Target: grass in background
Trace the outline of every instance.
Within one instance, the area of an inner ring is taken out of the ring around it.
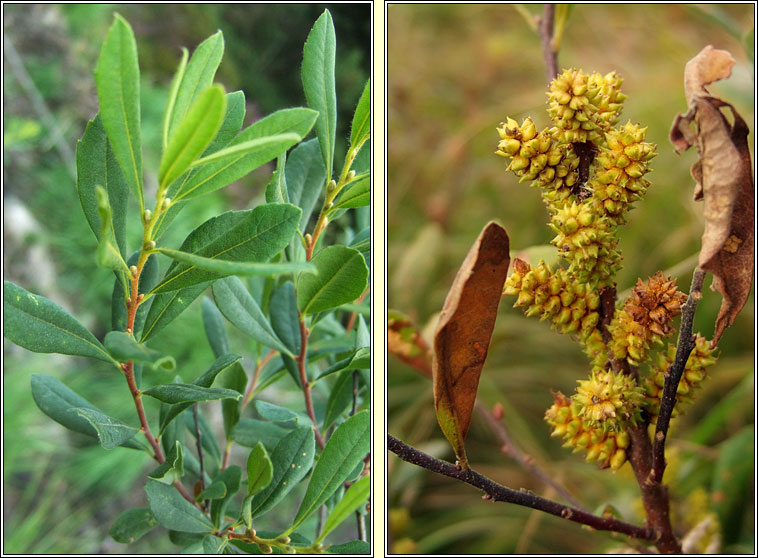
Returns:
[[[512,5],[391,5],[388,9],[388,198],[388,306],[410,315],[430,334],[459,264],[483,226],[492,219],[504,225],[510,237],[512,257],[529,246],[548,245],[552,236],[539,192],[506,172],[504,162],[493,154],[499,138],[494,128],[508,116],[520,121],[532,115],[539,130],[550,122],[545,107],[547,80],[539,39]],[[693,202],[689,168],[696,159],[694,151],[677,158],[667,139],[675,113],[686,110],[682,84],[684,64],[707,44],[730,50],[737,60],[731,79],[713,86],[713,92],[732,102],[748,123],[753,121],[754,69],[752,59],[752,6],[612,5],[573,5],[559,53],[559,68],[579,67],[588,72],[616,70],[625,80],[621,90],[629,96],[620,119],[648,126],[647,140],[658,144],[658,156],[652,162],[648,194],[629,215],[629,224],[621,229],[620,247],[625,262],[618,276],[619,296],[637,280],[674,267],[699,252],[703,205]],[[536,320],[525,318],[508,296],[502,303],[479,390],[480,400],[489,406],[501,402],[512,439],[591,508],[611,503],[631,522],[643,521],[638,489],[628,465],[615,474],[595,469],[551,439],[542,415],[551,403],[551,389],[570,393],[590,369],[578,346]],[[619,546],[624,541],[599,533],[586,534],[576,525],[525,508],[482,502],[479,491],[390,458],[389,489],[390,533],[396,553],[588,553]],[[754,299],[752,294],[736,323],[723,335],[720,358],[693,405],[673,423],[667,481],[679,502],[700,486],[711,490],[717,465],[727,459],[729,441],[753,424]],[[453,457],[434,417],[431,382],[392,357],[388,364],[388,431],[405,441],[445,460]],[[509,487],[530,489],[548,497],[557,498],[500,452],[486,424],[475,416],[467,439],[467,452],[476,469]],[[737,527],[728,533],[726,552],[753,552],[751,496],[732,511]],[[694,328],[710,337],[721,298],[706,288]],[[681,290],[688,292],[693,262],[674,270]],[[752,466],[753,450],[748,445],[739,456]],[[742,488],[753,495],[752,480]],[[538,14],[542,6],[525,6]]]

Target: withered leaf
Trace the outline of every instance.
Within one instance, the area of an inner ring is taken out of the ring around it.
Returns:
[[[749,131],[747,125],[731,104],[709,94],[704,86],[729,76],[735,61],[727,51],[714,49],[709,45],[686,64],[685,71],[685,91],[690,111],[676,116],[670,132],[670,138],[678,154],[696,144],[700,157],[690,170],[695,183],[695,200],[704,202],[705,223],[698,266],[714,275],[713,288],[722,294],[722,304],[716,322],[712,345],[715,346],[726,328],[733,323],[749,296],[754,269],[754,186],[751,161],[747,140]],[[733,125],[724,113],[723,108],[731,110]]]
[[[453,447],[462,469],[468,467],[464,444],[475,402],[481,371],[487,355],[509,264],[509,239],[503,227],[491,222],[483,230],[469,251],[458,272],[445,301],[434,336],[433,371],[434,395],[437,418],[443,432]]]

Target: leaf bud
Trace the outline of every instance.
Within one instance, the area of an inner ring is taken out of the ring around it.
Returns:
[[[161,205],[162,209],[165,210],[169,208],[172,202],[170,198],[169,197],[165,197]]]
[[[143,223],[146,224],[152,219],[152,211],[149,209],[145,209],[144,213],[143,214]]]

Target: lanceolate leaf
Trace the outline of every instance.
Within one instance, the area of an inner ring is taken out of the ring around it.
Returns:
[[[273,467],[269,456],[264,446],[259,442],[256,446],[250,453],[247,461],[248,491],[248,496],[252,496],[259,492],[268,486],[273,477]]]
[[[125,178],[136,197],[141,211],[145,211],[142,184],[142,165],[139,72],[136,43],[131,27],[120,15],[115,14],[114,22],[102,47],[95,74],[101,118],[110,144],[123,172]]]
[[[134,542],[158,525],[158,522],[153,515],[149,508],[132,508],[121,513],[114,523],[109,532],[110,536],[118,543],[127,544]]]
[[[152,480],[147,483],[145,488],[148,498],[150,509],[158,522],[168,529],[189,533],[209,533],[215,529],[213,525],[203,513],[182,497],[174,487]]]
[[[509,264],[509,242],[505,229],[494,223],[488,223],[469,251],[460,268],[445,301],[435,333],[434,342],[433,374],[435,406],[439,423],[443,432],[450,442],[463,469],[468,467],[464,443],[474,406],[481,372],[486,357]]]
[[[300,223],[300,230],[304,231],[320,193],[324,191],[326,172],[320,152],[319,140],[315,138],[300,144],[292,150],[287,160],[285,171],[289,202],[303,210]]]
[[[267,203],[289,203],[288,191],[287,190],[285,170],[286,160],[286,151],[277,157],[277,165],[269,184],[267,185],[265,197]]]
[[[290,132],[267,137],[254,139],[244,142],[229,146],[195,161],[192,166],[197,167],[219,162],[238,161],[242,156],[274,150],[278,153],[282,153],[301,139],[300,135]]]
[[[241,356],[233,354],[223,354],[209,367],[210,368],[194,381],[193,384],[202,388],[210,388],[219,374],[240,360]],[[191,406],[192,402],[185,402],[173,405],[168,408],[161,418],[159,435],[162,435],[169,423],[184,410]]]
[[[254,518],[263,514],[271,509],[281,501],[286,495],[309,471],[313,462],[315,447],[315,438],[311,427],[303,427],[295,430],[280,440],[270,456],[273,469],[273,476],[269,485],[261,492],[256,495],[251,504],[251,517]]]
[[[314,469],[307,489],[293,523],[285,533],[288,534],[293,531],[334,493],[355,469],[370,450],[370,417],[368,411],[361,411],[350,418],[337,428],[330,438]]]
[[[98,202],[96,194],[96,186],[101,185],[106,189],[112,211],[111,230],[121,255],[125,258],[126,208],[129,192],[129,188],[122,171],[108,142],[101,118],[98,115],[88,123],[83,136],[77,143],[76,153],[77,175],[77,189],[85,218],[99,241],[101,233],[101,221],[98,212]]]
[[[347,208],[352,208],[370,205],[371,199],[371,178],[369,173],[347,185],[340,194],[333,207],[334,209]]]
[[[230,211],[208,220],[192,232],[183,243],[180,251],[196,255],[204,258],[244,262],[265,262],[284,248],[289,242],[296,229],[300,216],[300,209],[288,204],[267,204],[248,211]],[[160,293],[188,287],[220,277],[218,273],[202,269],[195,265],[184,263],[174,263],[169,268],[164,278],[153,292]]]
[[[70,389],[54,377],[38,374],[31,374],[31,389],[33,398],[40,409],[48,416],[70,430],[93,437],[98,438],[98,433],[92,422],[78,412],[84,410],[88,410],[103,415],[96,407]],[[121,444],[134,449],[144,449],[133,440],[127,440]],[[76,412],[72,412],[75,408]]]
[[[354,114],[351,129],[350,145],[352,147],[357,145],[370,135],[371,119],[371,89],[370,80],[368,80],[357,105]]]
[[[61,307],[48,299],[31,293],[9,281],[4,281],[4,336],[14,343],[31,351],[41,353],[56,353],[85,356],[111,363],[117,364],[91,332]]]
[[[215,152],[224,147],[235,137],[242,127],[246,110],[245,107],[245,97],[243,91],[236,91],[226,94],[226,114],[222,124],[216,136],[206,150],[204,154],[205,155]]]
[[[75,413],[87,421],[95,430],[101,446],[105,449],[112,449],[123,444],[132,438],[137,434],[138,429],[127,425],[118,420],[106,415],[98,410],[87,407],[77,407],[69,410],[68,413]]]
[[[318,271],[317,275],[300,275],[297,290],[298,307],[303,314],[315,313],[337,307],[344,303],[351,302],[359,297],[366,288],[368,276],[368,270],[362,255],[356,250],[343,246],[329,246],[320,251],[312,260]]]
[[[98,212],[101,223],[101,227],[97,252],[97,262],[99,266],[118,271],[128,272],[129,270],[118,247],[113,229],[113,216],[106,189],[99,185],[96,185],[96,194],[98,206]]]
[[[182,47],[182,56],[176,73],[173,78],[166,108],[164,112],[162,128],[162,147],[165,152],[169,142],[169,130],[181,83],[183,79],[187,64],[188,57],[188,53],[187,49]]]
[[[240,466],[232,465],[222,471],[214,478],[214,482],[222,481],[226,487],[227,493],[223,498],[211,501],[211,517],[214,524],[219,527],[223,521],[226,509],[232,498],[236,495],[240,488],[242,472]]]
[[[285,150],[296,142],[287,141],[283,143],[278,141],[270,143],[266,147],[224,159],[201,167],[181,187],[175,194],[174,199],[190,199],[219,189],[244,176],[256,168],[277,157]],[[283,134],[293,133],[302,138],[310,131],[317,117],[317,112],[304,108],[293,108],[278,111],[256,122],[238,134],[226,147],[231,148],[247,142],[264,139]],[[282,146],[289,143],[287,147]]]
[[[236,277],[229,277],[217,281],[213,287],[214,298],[217,306],[226,319],[249,336],[262,344],[280,351],[286,354],[291,354],[289,348],[283,344],[276,334],[255,300],[250,294],[240,279]]]
[[[187,288],[171,292],[158,294],[152,297],[152,303],[146,319],[143,333],[141,341],[143,343],[167,325],[187,308],[213,281],[208,281],[203,283]]]
[[[320,144],[328,178],[331,178],[334,154],[334,145],[336,134],[336,120],[337,116],[335,84],[335,61],[336,39],[331,14],[326,9],[315,23],[309,34],[304,47],[302,68],[301,72],[304,91],[309,106],[319,112],[319,117],[315,126],[317,136]]]
[[[238,262],[220,259],[207,258],[176,250],[161,248],[156,250],[175,260],[191,266],[218,274],[220,277],[232,275],[243,276],[274,276],[291,273],[310,272],[315,273],[316,269],[313,265],[306,262],[262,262]]]
[[[217,358],[229,352],[229,348],[228,339],[223,318],[220,312],[213,302],[209,297],[205,297],[202,302],[202,313],[205,332],[214,355]]]
[[[371,478],[367,476],[352,484],[346,492],[343,498],[338,502],[325,522],[321,533],[315,542],[320,542],[364,503],[369,499],[371,487]]]
[[[366,347],[359,348],[351,356],[336,363],[320,374],[316,381],[317,381],[329,375],[337,373],[345,370],[366,369],[370,369],[371,361],[370,349]]]
[[[174,369],[176,365],[174,358],[161,353],[136,342],[133,336],[125,332],[115,331],[110,331],[106,336],[104,341],[105,347],[115,359],[121,362],[133,361],[149,365],[155,369],[161,369],[165,371],[170,371]]]
[[[269,305],[269,312],[271,320],[271,325],[277,336],[288,348],[291,354],[295,355],[299,354],[301,347],[301,335],[297,310],[297,300],[294,285],[290,280],[278,286],[280,287],[272,294]]]
[[[168,123],[167,142],[169,143],[181,122],[195,101],[213,82],[214,76],[223,56],[224,50],[224,41],[222,33],[219,31],[197,46],[186,68],[182,73],[178,86],[175,101],[166,109],[171,114],[167,116]]]
[[[174,132],[170,141],[163,154],[159,170],[159,187],[161,191],[165,189],[185,172],[203,153],[216,135],[223,121],[226,111],[226,100],[223,88],[217,84],[205,90],[195,101]]]
[[[149,473],[148,477],[154,480],[170,486],[181,479],[184,474],[184,452],[182,444],[176,440],[174,445],[166,457],[165,461]]]
[[[148,395],[166,403],[175,404],[190,402],[215,400],[224,399],[239,399],[243,396],[236,391],[223,388],[205,388],[189,384],[175,384],[171,383],[156,386],[142,391],[142,395]]]

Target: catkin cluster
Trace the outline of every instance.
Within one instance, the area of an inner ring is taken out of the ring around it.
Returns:
[[[510,117],[496,129],[500,137],[496,154],[509,160],[507,169],[540,190],[550,216],[549,226],[555,235],[551,242],[565,262],[554,268],[541,261],[534,267],[516,257],[512,273],[506,281],[503,294],[517,297],[514,307],[520,307],[527,316],[549,322],[556,331],[576,337],[591,360],[590,378],[580,381],[571,398],[559,393],[545,417],[554,435],[566,439],[564,446],[587,452],[587,459],[616,470],[626,461],[627,427],[657,417],[664,374],[674,359],[670,347],[644,375],[637,369],[673,331],[672,321],[680,312],[687,295],[677,290],[676,283],[659,272],[645,282],[639,279],[629,299],[613,309],[602,293],[610,293],[623,258],[618,249],[618,227],[624,225],[633,203],[643,198],[651,183],[644,177],[650,170],[650,162],[656,155],[656,145],[645,142],[646,128],[631,122],[617,124],[626,96],[620,91],[622,80],[616,73],[588,75],[577,69],[565,70],[551,82],[547,95],[547,112],[553,124],[539,131],[531,117],[520,123]],[[704,369],[715,361],[713,353],[699,337],[679,388],[678,398],[684,400],[704,376]]]

